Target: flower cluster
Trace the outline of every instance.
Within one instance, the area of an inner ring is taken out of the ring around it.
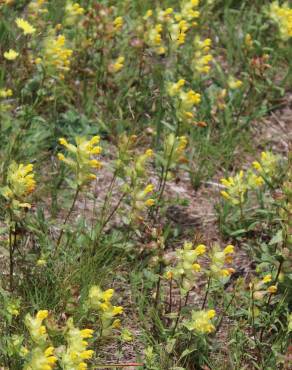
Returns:
[[[276,175],[278,171],[279,161],[279,156],[275,155],[271,152],[262,152],[261,155],[261,159],[258,161],[254,161],[253,163],[253,167],[259,175],[260,175],[265,179],[269,179],[271,180]]]
[[[12,209],[17,209],[20,207],[26,208],[30,208],[32,206],[26,201],[28,195],[34,191],[36,184],[35,179],[34,181],[33,165],[31,164],[26,165],[22,164],[18,164],[14,162],[8,167],[7,180],[7,185],[1,188],[1,192],[2,196],[6,198],[6,200],[10,202]]]
[[[12,49],[10,49],[6,52],[4,52],[4,58],[10,61],[12,61],[16,59],[19,55],[19,53]]]
[[[226,188],[225,190],[221,191],[221,195],[229,202],[233,205],[243,205],[246,200],[246,197],[248,190],[256,189],[262,186],[264,183],[263,177],[258,175],[253,172],[250,168],[247,172],[242,171],[242,170],[233,177],[223,178],[222,177],[221,182]]]
[[[214,331],[215,330],[215,326],[213,325],[212,320],[215,316],[216,314],[215,310],[202,310],[200,311],[192,311],[192,316],[191,320],[185,322],[184,324],[188,330],[193,331],[194,331],[199,334],[208,334]]]
[[[185,80],[181,79],[175,83],[168,83],[167,90],[169,95],[174,98],[174,104],[176,109],[176,113],[177,117],[180,121],[189,123],[194,122],[195,114],[195,107],[201,102],[201,98],[200,94],[193,91],[194,90],[183,91],[183,87],[185,84]]]
[[[120,71],[123,68],[125,59],[123,56],[119,56],[116,60],[109,65],[108,69],[110,73],[116,73]]]
[[[76,137],[75,139],[76,145],[68,143],[66,139],[62,138],[59,139],[60,144],[64,146],[68,152],[70,156],[66,158],[63,153],[58,153],[58,158],[71,168],[75,174],[75,179],[77,186],[81,187],[85,185],[92,180],[96,179],[96,175],[91,171],[94,169],[101,169],[101,163],[96,159],[92,159],[92,156],[100,154],[102,150],[100,146],[96,145],[100,142],[100,136],[95,136],[88,140],[83,137]]]
[[[166,137],[166,138],[164,142],[164,150],[163,157],[169,159],[169,169],[170,169],[178,163],[180,162],[184,162],[185,160],[184,152],[185,152],[188,142],[187,138],[185,136],[181,136],[177,137],[172,133]]]
[[[111,300],[114,294],[114,289],[109,289],[104,291],[98,286],[92,286],[89,291],[87,303],[88,308],[97,311],[99,314],[99,318],[102,326],[102,330],[105,335],[108,331],[109,333],[112,328],[120,328],[120,320],[114,318],[118,315],[123,313],[123,306],[116,306],[112,305]]]
[[[198,36],[196,36],[194,40],[194,44],[195,50],[193,60],[191,65],[193,70],[195,74],[205,74],[209,73],[211,66],[210,68],[210,63],[213,59],[212,55],[209,53],[212,42],[209,38],[203,40]]]
[[[276,1],[271,4],[270,9],[270,16],[278,25],[280,32],[281,38],[284,40],[288,40],[291,36],[292,38],[292,9],[288,7],[288,3],[285,3],[281,6],[280,7],[278,1]]]
[[[54,347],[50,346],[45,349],[43,349],[39,347],[34,348],[31,352],[25,356],[30,358],[29,359],[25,365],[23,370],[51,370],[54,368],[57,361],[57,357],[54,354]]]
[[[16,21],[17,26],[22,30],[24,35],[28,35],[32,34],[36,32],[36,29],[27,21],[21,18],[17,18]]]
[[[181,1],[180,11],[176,11],[172,8],[168,8],[164,10],[160,9],[161,8],[156,9],[155,13],[151,10],[147,11],[144,17],[146,21],[146,26],[147,30],[144,37],[146,44],[154,50],[158,54],[165,54],[167,49],[167,39],[163,40],[162,35],[169,35],[169,42],[170,46],[176,48],[184,44],[186,39],[187,33],[190,28],[197,25],[197,24],[194,20],[198,18],[200,14],[197,8],[199,4],[199,0],[194,0],[188,1]]]
[[[202,244],[198,245],[195,249],[191,242],[185,242],[182,249],[178,249],[176,252],[176,259],[177,261],[175,267],[168,269],[164,276],[169,280],[173,279],[177,281],[182,287],[185,291],[189,291],[193,286],[196,273],[200,271],[201,267],[197,260],[199,256],[204,254],[206,251],[206,246]]]
[[[13,95],[13,91],[10,89],[0,89],[0,98],[4,98],[4,99],[12,96]]]
[[[73,25],[76,21],[78,17],[84,13],[84,8],[83,8],[77,3],[72,3],[71,1],[67,1],[65,8],[65,17],[64,21],[65,25]]]
[[[266,294],[275,294],[277,291],[277,286],[275,285],[271,285],[267,287],[267,283],[268,285],[272,280],[272,276],[273,275],[270,274],[266,275],[260,280],[255,281],[250,283],[249,286],[252,293],[254,299],[257,300],[262,300]]]
[[[232,263],[233,259],[232,255],[234,252],[234,246],[232,245],[228,245],[222,250],[219,245],[215,244],[214,244],[211,249],[209,256],[210,260],[209,265],[209,269],[208,274],[213,278],[221,280],[223,278],[229,277],[234,271],[234,269],[229,267],[227,267],[224,265]]]
[[[252,164],[252,168],[250,168],[245,172],[241,170],[240,172],[233,177],[230,177],[221,179],[221,183],[227,188],[225,190],[221,191],[221,195],[229,202],[234,205],[242,205],[246,201],[247,197],[246,197],[248,190],[253,190],[261,187],[266,182],[271,183],[273,179],[278,173],[279,157],[270,152],[262,152],[260,161],[254,161]]]
[[[33,341],[38,344],[42,344],[46,342],[48,337],[47,334],[46,327],[47,326],[43,325],[43,321],[48,317],[48,311],[46,310],[42,310],[38,311],[35,317],[33,317],[29,314],[26,315],[25,320],[25,324],[28,330]]]
[[[64,73],[70,71],[70,59],[72,55],[73,51],[66,47],[66,39],[64,35],[55,35],[53,31],[52,34],[48,36],[45,40],[43,48],[42,58],[36,58],[36,64],[41,64],[47,69],[48,73],[55,74],[57,73],[57,75],[60,79],[64,79]]]
[[[92,338],[93,336],[93,329],[85,329],[81,330],[75,327],[72,319],[71,318],[67,320],[67,335],[66,333],[67,346],[62,356],[61,361],[64,370],[69,370],[73,369],[79,370],[83,370],[87,369],[87,363],[84,361],[91,359],[95,351],[87,349],[88,343],[85,339]]]

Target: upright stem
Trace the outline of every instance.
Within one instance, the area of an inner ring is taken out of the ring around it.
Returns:
[[[202,311],[205,307],[205,306],[207,299],[209,291],[211,280],[211,276],[209,276],[207,284],[207,287],[203,302],[201,310],[202,308]]]
[[[55,257],[58,248],[60,244],[64,231],[64,227],[67,223],[74,209],[76,201],[78,197],[80,191],[80,187],[78,186],[77,186],[75,194],[73,200],[72,204],[63,223],[61,231],[56,244],[54,255]]]

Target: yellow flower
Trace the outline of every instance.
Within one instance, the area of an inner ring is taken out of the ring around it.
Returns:
[[[148,198],[145,202],[145,205],[148,207],[150,207],[154,205],[155,204],[155,200],[151,198],[149,200]]]
[[[17,26],[21,29],[23,30],[24,35],[32,34],[35,33],[36,29],[27,21],[21,18],[17,18],[16,21]]]
[[[223,249],[224,254],[233,254],[234,252],[234,246],[232,245],[227,245],[224,249],[224,251]]]
[[[41,310],[37,312],[36,318],[39,320],[43,320],[47,318],[48,316],[48,310]]]
[[[165,274],[165,276],[167,280],[171,280],[173,278],[174,274],[172,271],[167,271]]]
[[[114,29],[116,32],[120,30],[122,28],[123,24],[123,19],[120,15],[119,17],[115,18],[114,22],[113,20]]]
[[[93,334],[93,330],[91,329],[84,329],[80,331],[81,337],[84,338],[92,338]]]
[[[100,146],[95,145],[99,143],[100,138],[99,136],[95,136],[88,140],[82,137],[75,137],[76,145],[68,143],[66,139],[62,138],[59,139],[59,143],[66,148],[68,152],[71,156],[66,158],[61,152],[57,154],[59,160],[63,161],[67,165],[74,170],[75,175],[75,179],[78,185],[82,186],[92,180],[96,179],[96,175],[91,173],[92,169],[97,169],[101,168],[102,164],[97,160],[92,158],[92,156],[100,154],[102,150]]]
[[[266,275],[263,279],[262,278],[263,283],[269,283],[272,279],[272,278],[271,274]]]
[[[123,56],[118,57],[115,61],[116,62],[111,63],[108,68],[109,72],[113,73],[117,73],[118,72],[124,67],[124,63],[125,59]]]
[[[269,287],[268,287],[267,291],[271,294],[275,294],[277,291],[277,286],[273,285]]]
[[[215,316],[216,314],[215,310],[203,310],[199,311],[192,311],[192,318],[191,320],[186,322],[185,325],[189,331],[195,331],[202,334],[208,334],[214,331],[216,329],[215,328],[211,321]]]
[[[196,263],[192,265],[192,267],[195,272],[199,272],[201,270],[201,266],[197,263]]]
[[[19,55],[19,53],[12,49],[8,49],[10,50],[6,52],[4,52],[4,58],[11,61],[16,59]]]
[[[198,245],[195,249],[195,253],[198,255],[201,255],[205,253],[206,251],[206,246],[202,244]]]
[[[280,32],[281,38],[285,41],[292,37],[292,9],[288,7],[288,3],[285,3],[281,6],[279,6],[278,1],[274,1],[271,5],[270,10],[270,16],[278,25]]]
[[[53,74],[58,73],[59,78],[64,79],[64,73],[69,71],[70,69],[71,58],[74,51],[66,47],[66,37],[63,35],[55,35],[55,30],[44,40],[42,54],[42,58],[39,58],[46,69]]]
[[[230,76],[228,80],[228,85],[231,90],[239,89],[242,85],[243,83],[241,80],[237,79],[233,78],[235,77]]]
[[[9,97],[13,95],[13,93],[11,89],[0,89],[0,98],[5,98]]]

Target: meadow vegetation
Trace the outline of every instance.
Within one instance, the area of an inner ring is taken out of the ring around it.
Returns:
[[[66,0],[1,0],[0,5],[0,205],[0,368],[4,370],[66,370],[109,369],[190,370],[291,369],[292,363],[292,157],[291,132],[278,139],[284,144],[284,151],[254,133],[262,121],[286,105],[291,84],[292,32],[292,9],[288,2],[263,0],[148,0],[81,0],[77,2]],[[210,221],[204,209],[194,222],[187,223],[190,201],[186,194],[189,188],[195,203],[200,203],[200,190],[204,187],[209,192],[207,198],[213,209],[213,227],[206,226]],[[178,187],[184,189],[179,195],[173,192]],[[176,212],[183,212],[182,223]]]

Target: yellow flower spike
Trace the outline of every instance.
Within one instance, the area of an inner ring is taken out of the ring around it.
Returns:
[[[19,53],[12,49],[8,50],[10,51],[4,52],[4,58],[11,61],[15,60],[19,55]]]
[[[272,281],[272,276],[273,275],[269,274],[265,276],[262,280],[263,283],[268,283]]]
[[[206,311],[204,310],[200,310],[202,311],[192,311],[192,319],[184,323],[188,330],[195,331],[201,334],[208,334],[214,331],[215,329],[214,325],[212,324],[211,320],[215,317],[216,313],[214,310],[210,310]]]
[[[198,255],[201,255],[205,253],[206,251],[206,246],[203,244],[198,245],[195,249],[195,253]]]
[[[87,368],[87,364],[83,362],[78,365],[78,370],[86,370]]]
[[[227,245],[224,249],[224,251],[223,249],[224,254],[233,254],[234,252],[234,246],[232,245]]]
[[[269,287],[268,287],[267,291],[271,294],[275,294],[277,291],[277,286],[273,285]]]
[[[15,22],[16,22],[17,26],[23,31],[24,35],[27,35],[32,34],[36,32],[36,29],[27,21],[21,18],[17,18]]]

